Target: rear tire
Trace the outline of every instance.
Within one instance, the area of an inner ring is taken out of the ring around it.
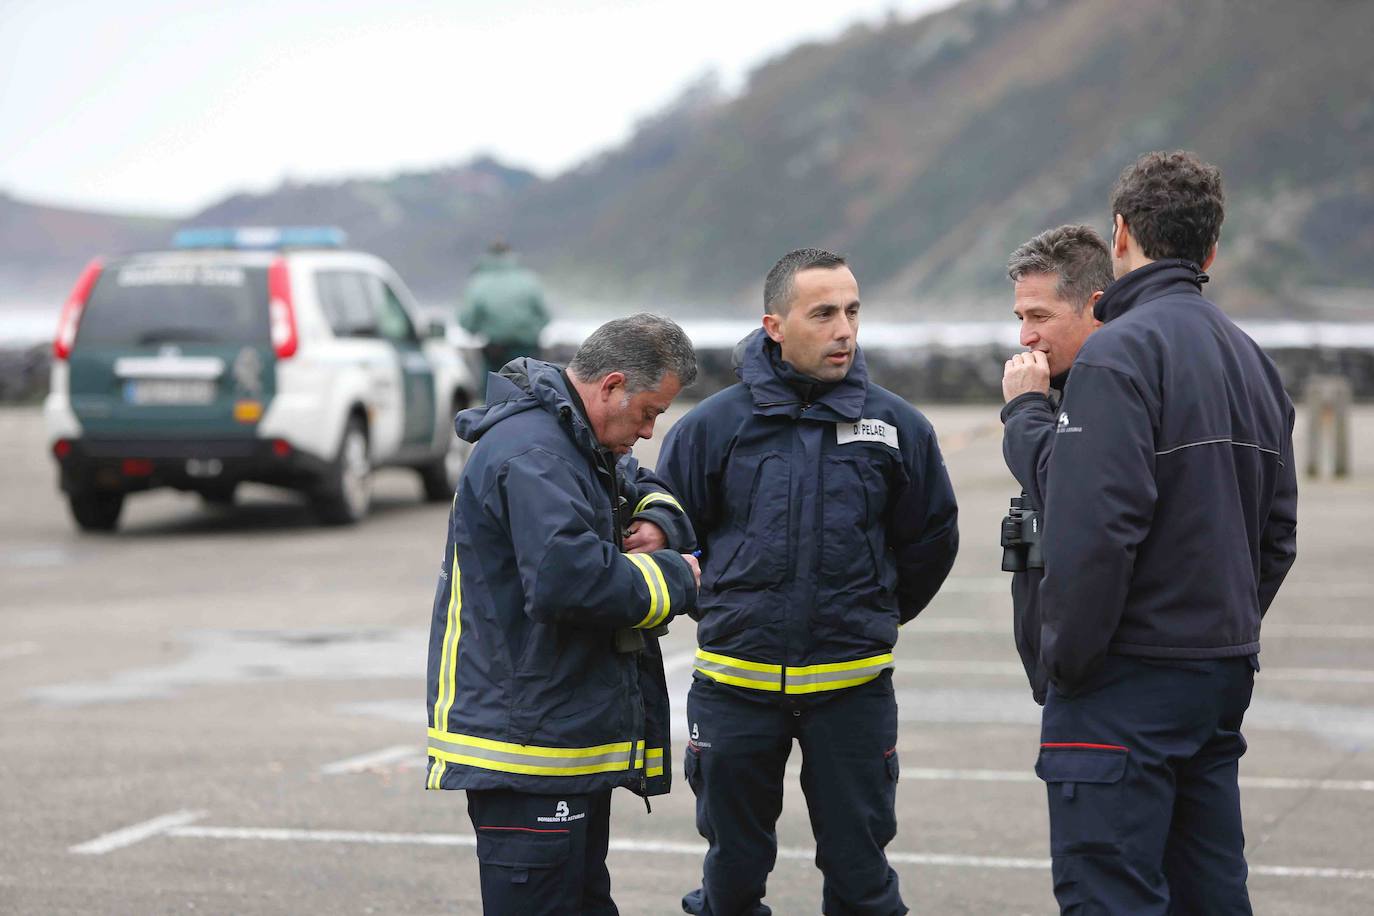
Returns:
[[[365,424],[355,416],[348,421],[336,456],[323,483],[312,495],[312,503],[319,520],[325,525],[342,525],[355,524],[368,515],[372,494],[372,470]]]
[[[111,532],[116,529],[125,496],[121,491],[85,490],[72,492],[68,494],[71,513],[80,529],[84,531],[97,532]]]
[[[429,502],[451,501],[473,445],[460,438],[450,430],[449,446],[443,456],[430,464],[417,468],[423,487],[425,500]],[[452,407],[455,414],[467,406],[466,398],[456,395]]]

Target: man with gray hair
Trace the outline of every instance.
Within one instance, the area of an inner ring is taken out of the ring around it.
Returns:
[[[457,435],[475,444],[455,494],[432,614],[428,669],[428,789],[466,790],[477,847],[484,912],[504,914],[615,914],[607,865],[611,789],[623,786],[646,798],[669,790],[669,700],[655,632],[676,615],[695,610],[699,577],[694,534],[679,502],[629,455],[635,442],[652,436],[656,419],[697,375],[695,352],[682,329],[665,318],[642,314],[606,323],[587,339],[566,370],[532,358],[518,358],[490,377],[485,406],[457,414]]]
[[[1040,618],[1037,592],[1044,570],[1038,543],[1043,532],[1044,478],[1055,434],[1057,406],[1071,366],[1081,345],[1101,323],[1094,317],[1093,306],[1113,279],[1110,255],[1103,239],[1087,225],[1066,225],[1040,233],[1017,248],[1008,260],[1008,274],[1014,285],[1014,313],[1021,322],[1020,343],[1029,350],[1009,358],[1004,367],[1003,450],[1008,467],[1022,487],[1021,496],[1014,501],[1002,529],[1003,570],[1012,572],[1014,638],[1037,703],[1044,705],[1049,679],[1039,658]]]

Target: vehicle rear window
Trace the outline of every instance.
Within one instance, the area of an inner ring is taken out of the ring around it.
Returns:
[[[224,342],[228,343],[269,342],[269,323],[266,268],[218,264],[158,264],[136,263],[108,267],[100,276],[80,320],[76,344],[156,345],[166,343]]]

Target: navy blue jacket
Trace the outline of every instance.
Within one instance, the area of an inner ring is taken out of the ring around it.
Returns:
[[[489,378],[487,405],[457,414],[457,434],[475,444],[456,491],[433,611],[428,660],[429,789],[506,789],[534,793],[586,793],[625,785],[646,796],[667,791],[670,772],[668,697],[657,640],[647,636],[643,652],[616,652],[614,631],[632,627],[647,631],[696,606],[695,576],[678,551],[690,550],[695,540],[680,506],[659,482],[627,457],[617,464],[599,446],[558,366],[521,358]],[[670,548],[643,555],[622,553],[619,531],[634,518],[653,520],[668,534]]]
[[[1170,259],[1152,263],[1112,283],[1096,306],[1096,316],[1108,323],[1086,340],[1073,366],[1057,422],[1046,487],[1045,573],[1040,590],[1042,620],[1041,655],[1056,689],[1070,694],[1092,675],[1107,652],[1148,657],[1217,658],[1258,653],[1261,620],[1295,558],[1297,489],[1292,444],[1294,411],[1277,370],[1259,347],[1202,295],[1197,265]]]
[[[1050,451],[1054,441],[1059,393],[1052,390],[1049,395],[1036,392],[1021,395],[1004,405],[1000,415],[1004,424],[1003,455],[1009,469],[1022,488],[1022,499],[1040,514],[1044,533],[1044,494]],[[1040,655],[1041,621],[1038,592],[1044,569],[1029,568],[1012,574],[1013,627],[1014,639],[1036,702],[1043,706],[1048,692],[1049,679]]]
[[[899,625],[915,617],[935,594],[952,566],[957,549],[957,506],[935,435],[925,416],[897,396],[869,382],[861,350],[844,380],[809,403],[780,378],[766,348],[775,346],[760,329],[746,340],[737,374],[742,382],[704,400],[670,430],[656,469],[684,505],[704,550],[698,612],[698,676],[766,692],[815,693],[860,683],[889,667]]]

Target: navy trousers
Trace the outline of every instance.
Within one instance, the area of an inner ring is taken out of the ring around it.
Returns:
[[[710,845],[704,861],[702,886],[683,897],[684,911],[705,916],[767,916],[773,911],[761,901],[778,851],[775,824],[782,809],[784,772],[794,740],[801,746],[801,779],[816,845],[816,864],[823,873],[822,911],[829,916],[891,916],[908,912],[900,896],[897,877],[883,851],[896,834],[895,795],[900,768],[896,751],[896,704],[889,671],[873,681],[824,696],[789,698],[752,694],[704,679],[694,680],[688,698],[689,742],[683,771],[696,796],[697,828]]]
[[[1035,771],[1047,783],[1054,891],[1063,914],[1168,914],[1174,916],[1251,914],[1238,784],[1238,761],[1247,748],[1239,729],[1252,695],[1255,657],[1187,660],[1110,656],[1091,682],[1070,698],[1051,689],[1043,712],[1041,749]]]
[[[537,795],[501,790],[468,790],[469,815],[476,831],[483,911],[488,916],[617,916],[618,911],[610,896],[610,877],[606,862],[609,838],[610,791],[579,795]]]

